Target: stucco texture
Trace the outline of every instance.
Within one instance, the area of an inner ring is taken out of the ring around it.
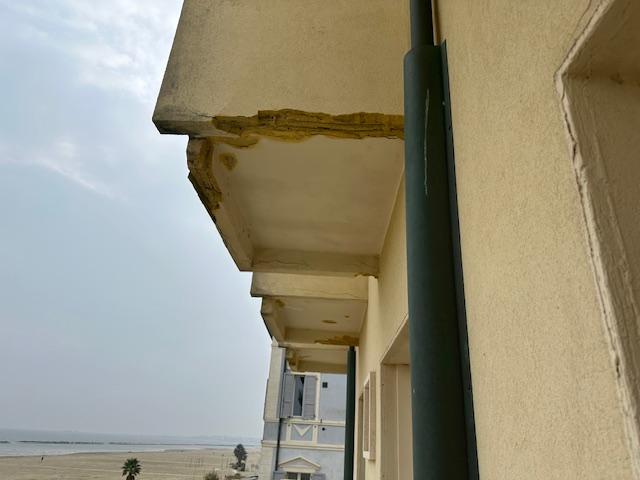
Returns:
[[[176,129],[172,125],[193,125],[217,115],[250,116],[263,109],[290,108],[310,112],[337,114],[359,112],[375,112],[389,114],[402,114],[402,73],[400,62],[409,45],[407,2],[396,2],[392,0],[335,0],[328,6],[324,0],[272,0],[268,2],[185,0],[179,25],[153,118],[169,131]]]
[[[601,314],[588,254],[585,227],[553,77],[594,8],[593,2],[580,0],[525,2],[477,0],[451,0],[438,2],[437,16],[441,39],[447,40],[463,257],[480,471],[482,479],[632,479],[621,413],[616,395],[615,372],[605,339]]]
[[[369,296],[367,313],[360,335],[359,351],[357,369],[356,397],[360,395],[369,372],[375,371],[377,378],[381,378],[380,364],[407,317],[408,308],[406,262],[406,236],[404,182],[400,183],[395,206],[391,217],[380,260],[380,274],[378,278],[369,278]],[[355,463],[364,465],[365,473],[364,478],[381,478],[381,462],[378,454],[376,459]],[[386,412],[382,403],[381,390],[378,386],[376,390],[376,408],[377,425],[381,425],[381,418]],[[380,453],[382,442],[382,431],[379,427],[376,437],[376,451]],[[361,456],[361,452],[357,451],[356,457]],[[363,478],[359,474],[357,478]]]

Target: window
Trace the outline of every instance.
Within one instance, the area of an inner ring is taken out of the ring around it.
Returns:
[[[281,405],[281,418],[298,417],[305,419],[314,419],[316,416],[316,402],[318,375],[313,374],[303,375],[290,373],[286,373],[284,378]]]
[[[309,473],[302,473],[288,472],[285,477],[286,479],[301,480],[311,480],[311,474]]]
[[[324,389],[328,388],[328,382],[322,382],[322,388]]]
[[[376,427],[376,391],[375,372],[370,372],[363,388],[363,410],[362,433],[362,454],[365,459],[371,460],[375,459]]]
[[[294,387],[293,417],[301,417],[302,415],[303,406],[304,390],[305,376],[299,375],[294,375],[295,382]]]

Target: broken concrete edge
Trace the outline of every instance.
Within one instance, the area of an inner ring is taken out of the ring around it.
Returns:
[[[189,172],[188,177],[205,209],[213,221],[227,249],[230,253],[240,271],[246,271],[250,268],[253,251],[250,245],[250,240],[246,232],[234,225],[233,213],[229,211],[229,206],[223,204],[223,195],[214,175],[211,165],[214,145],[207,139],[191,138],[187,145],[187,164]]]
[[[337,138],[351,139],[378,138],[404,139],[404,115],[360,112],[336,115],[291,109],[269,110],[261,110],[252,116],[208,116],[200,113],[184,114],[171,109],[156,112],[152,120],[161,134],[184,134],[196,137],[212,137],[223,143],[234,145],[234,139],[241,139],[238,146],[249,146],[257,142],[257,135],[285,141],[300,141],[318,135]]]

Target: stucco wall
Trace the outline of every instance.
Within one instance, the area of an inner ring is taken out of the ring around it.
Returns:
[[[326,421],[337,421],[344,422],[346,413],[346,375],[334,374],[322,374],[318,385],[319,391],[319,419]],[[327,384],[327,388],[322,388],[325,381]]]
[[[343,446],[345,438],[345,426],[332,426],[320,425],[318,431],[318,443],[324,445],[338,445]]]
[[[615,372],[608,350],[587,250],[586,234],[553,77],[597,2],[579,0],[526,2],[475,0],[439,1],[438,17],[442,38],[447,40],[448,47],[463,256],[480,469],[482,479],[619,479],[632,478],[615,384]]]
[[[369,296],[367,314],[361,332],[357,369],[356,396],[361,394],[363,385],[370,371],[375,371],[377,378],[380,378],[380,363],[407,316],[407,296],[406,273],[404,182],[399,185],[396,202],[389,225],[380,261],[380,274],[378,278],[369,278]],[[365,478],[370,479],[380,478],[380,459],[364,460]],[[376,388],[377,424],[380,425],[382,414],[380,388]],[[376,437],[376,451],[380,453],[381,443],[381,433],[379,428]],[[361,452],[357,451],[355,456],[360,456]]]

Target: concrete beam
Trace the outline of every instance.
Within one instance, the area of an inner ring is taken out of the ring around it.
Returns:
[[[257,272],[288,273],[298,273],[335,276],[373,276],[377,277],[379,269],[379,260],[377,255],[354,255],[334,253],[271,249],[255,249],[253,259],[250,270]]]
[[[302,372],[316,372],[321,373],[342,374],[346,374],[347,368],[346,364],[336,364],[319,362],[307,361],[302,361],[297,364],[296,370]]]
[[[252,277],[251,292],[252,297],[290,297],[311,298],[367,301],[368,295],[368,281],[366,277],[345,277],[302,275],[277,273],[255,272]]]
[[[403,111],[402,70],[396,64],[408,49],[408,3],[391,0],[345,0],[329,9],[324,1],[273,0],[269,2],[230,2],[223,0],[185,0],[153,118],[159,130],[164,133],[208,135],[215,131],[212,120],[219,116],[252,116],[259,110],[286,107],[305,111],[338,114],[349,112],[378,112],[400,115]]]
[[[359,341],[359,336],[358,332],[348,332],[291,328],[286,328],[285,333],[284,341],[299,344],[311,345],[347,346],[357,346]]]

